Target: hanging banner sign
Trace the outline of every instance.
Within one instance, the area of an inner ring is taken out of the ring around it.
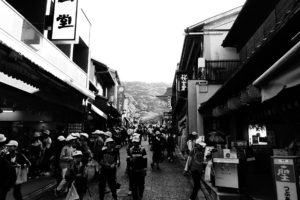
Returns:
[[[60,41],[75,41],[76,39],[77,14],[78,4],[78,0],[55,0],[54,9],[54,15],[52,27],[52,35],[51,39],[55,41],[55,40]]]
[[[117,110],[122,113],[124,108],[125,91],[125,90],[124,86],[118,86],[118,92],[117,96],[118,94],[117,101]]]
[[[178,77],[178,90],[179,92],[183,92],[187,91],[188,77],[188,75],[183,73],[184,74],[179,74]]]

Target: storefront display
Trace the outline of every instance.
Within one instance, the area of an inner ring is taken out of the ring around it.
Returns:
[[[215,186],[219,187],[232,188],[239,189],[239,184],[238,169],[239,159],[233,158],[215,158],[213,159],[213,163],[215,174]]]

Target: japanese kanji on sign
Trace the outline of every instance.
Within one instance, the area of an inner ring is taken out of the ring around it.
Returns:
[[[297,178],[297,171],[295,170],[298,166],[295,165],[296,159],[297,161],[296,157],[288,156],[290,157],[277,157],[273,156],[273,162],[275,182],[277,193],[277,199],[280,200],[298,200],[298,190],[299,184]]]
[[[76,35],[77,15],[77,10],[78,0],[55,0],[54,9],[53,21],[52,28],[52,35],[51,39],[55,41],[76,41]]]
[[[177,80],[178,78],[178,90],[179,92],[183,92],[187,91],[188,86],[187,88],[188,80],[188,75],[186,74],[179,74]]]

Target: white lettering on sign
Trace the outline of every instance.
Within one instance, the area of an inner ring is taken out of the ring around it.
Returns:
[[[278,159],[278,163],[285,164],[289,163],[289,160],[287,159]]]
[[[183,74],[180,76],[181,84],[181,91],[185,91],[187,88],[187,81],[188,77],[187,79],[187,74]]]

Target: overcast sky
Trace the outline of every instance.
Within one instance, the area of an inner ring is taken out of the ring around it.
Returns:
[[[92,29],[91,38],[92,42],[91,49],[93,58],[118,71],[121,81],[132,81],[161,82],[172,83],[173,81],[176,66],[180,59],[184,37],[183,33],[185,28],[195,24],[215,15],[237,7],[243,5],[246,0],[84,0],[84,10],[92,24]]]

